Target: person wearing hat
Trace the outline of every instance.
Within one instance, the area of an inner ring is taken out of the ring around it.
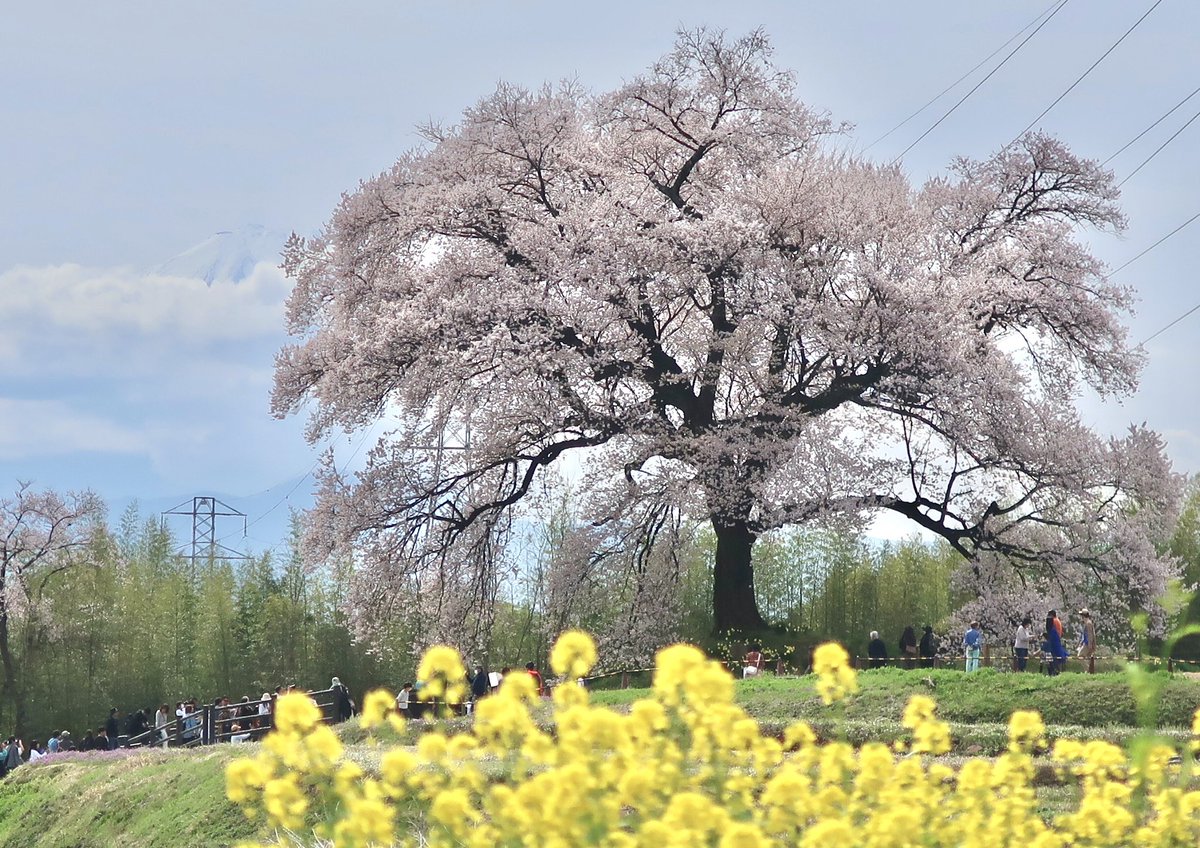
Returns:
[[[1095,673],[1095,660],[1096,640],[1095,627],[1088,609],[1083,607],[1078,613],[1082,620],[1082,630],[1080,656],[1084,662],[1088,673]]]

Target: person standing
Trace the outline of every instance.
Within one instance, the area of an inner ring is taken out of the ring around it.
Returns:
[[[116,707],[110,709],[109,715],[105,725],[108,751],[114,749],[118,746],[119,740],[119,715]]]
[[[1030,629],[1032,624],[1031,618],[1027,615],[1018,627],[1014,639],[1013,645],[1016,658],[1017,671],[1022,672],[1026,671],[1031,641]]]
[[[471,689],[472,699],[477,701],[490,693],[489,679],[487,673],[483,666],[477,666],[471,680]]]
[[[545,695],[544,681],[542,676],[533,662],[526,663],[526,671],[533,677],[535,684],[538,697]]]
[[[164,748],[168,746],[168,733],[167,726],[170,721],[170,712],[168,704],[161,704],[155,715],[155,729]]]
[[[1078,611],[1082,621],[1081,645],[1080,656],[1084,662],[1088,674],[1095,674],[1095,669],[1096,636],[1094,623],[1089,611],[1086,607]]]
[[[413,687],[413,683],[405,683],[397,694],[396,703],[398,713],[406,719],[411,717],[410,708],[410,697]]]
[[[972,621],[969,628],[964,635],[962,645],[965,650],[965,668],[966,672],[978,671],[983,640],[978,622]]]
[[[871,631],[867,650],[870,668],[880,668],[886,666],[889,658],[885,644],[879,635],[878,631]]]
[[[932,668],[934,665],[934,660],[937,650],[937,639],[931,625],[924,625],[923,633],[918,646],[921,667],[926,668]]]
[[[338,723],[349,719],[353,714],[354,708],[348,688],[342,683],[338,677],[332,677],[331,688],[334,699],[334,718]]]
[[[1055,676],[1060,672],[1065,664],[1067,654],[1062,642],[1062,627],[1061,622],[1058,618],[1056,610],[1051,610],[1048,614],[1046,622],[1046,636],[1048,651],[1050,658],[1050,673]]]
[[[12,737],[9,741],[6,757],[6,771],[11,772],[23,764],[24,747],[23,742],[20,738]]]

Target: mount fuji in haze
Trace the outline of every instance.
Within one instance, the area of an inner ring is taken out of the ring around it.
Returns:
[[[207,239],[151,269],[156,275],[203,279],[209,286],[216,282],[238,282],[249,276],[257,264],[264,262],[279,266],[287,234],[258,225],[246,225],[236,229],[219,231]]]

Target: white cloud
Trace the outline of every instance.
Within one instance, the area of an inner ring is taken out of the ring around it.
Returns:
[[[38,468],[73,454],[104,454],[138,461],[138,467],[151,468],[165,485],[263,486],[297,473],[298,459],[310,455],[299,434],[302,422],[275,423],[268,414],[274,354],[285,341],[284,303],[291,284],[273,264],[264,261],[240,282],[214,282],[121,269],[90,269],[75,265],[14,268],[0,273],[0,311],[6,326],[0,337],[0,373],[6,374],[0,397],[0,476],[7,465]],[[126,491],[120,480],[84,479],[80,484]],[[80,476],[92,474],[81,462]]]
[[[102,370],[117,360],[127,369],[137,371],[146,355],[159,356],[165,351],[184,352],[255,341],[280,340],[283,335],[283,304],[290,287],[282,272],[270,263],[260,263],[248,277],[238,283],[218,282],[208,286],[203,280],[141,273],[128,269],[89,269],[74,264],[38,268],[20,267],[0,273],[0,314],[5,316],[5,333],[0,345],[0,367],[19,373],[77,374]]]
[[[143,437],[133,430],[114,422],[78,410],[65,403],[55,400],[21,400],[0,397],[0,459],[9,460],[38,456],[62,455],[79,452],[140,453],[145,447]]]

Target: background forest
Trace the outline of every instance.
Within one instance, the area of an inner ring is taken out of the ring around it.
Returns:
[[[70,567],[53,574],[40,603],[14,609],[10,625],[27,713],[25,733],[37,737],[65,727],[77,731],[100,725],[113,705],[123,712],[187,698],[256,697],[284,682],[319,690],[336,674],[358,693],[379,685],[397,687],[413,677],[414,652],[427,642],[416,598],[410,610],[396,609],[389,632],[376,633],[370,647],[355,640],[351,603],[354,566],[344,561],[306,567],[299,555],[299,519],[289,554],[195,563],[175,553],[180,545],[157,521],[130,509],[109,529],[96,534]],[[672,549],[653,552],[640,567],[591,568],[583,577],[571,572],[560,554],[570,546],[569,510],[561,504],[513,537],[494,609],[480,613],[491,624],[486,638],[468,659],[494,668],[542,661],[550,641],[565,624],[588,626],[609,647],[601,653],[608,670],[641,669],[659,644],[678,639],[713,644],[711,578],[714,538],[703,529],[673,534]],[[959,602],[950,576],[962,561],[944,545],[914,540],[886,544],[850,532],[799,530],[764,537],[756,550],[757,592],[777,644],[799,647],[831,637],[862,654],[869,630],[877,629],[894,646],[904,626],[929,624],[944,633]],[[1200,579],[1200,489],[1194,481],[1169,549],[1183,561],[1190,585]],[[665,588],[653,594],[655,627],[637,627],[638,587],[666,573]],[[0,727],[11,729],[16,721],[12,693],[0,703]],[[561,584],[571,583],[570,604],[564,604]]]

